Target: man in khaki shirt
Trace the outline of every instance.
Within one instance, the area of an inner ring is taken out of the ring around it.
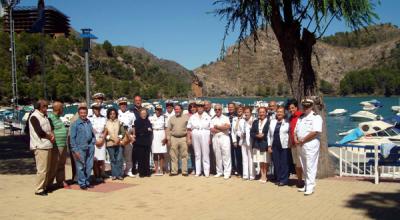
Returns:
[[[178,165],[179,155],[182,161],[182,165],[181,168],[183,176],[188,176],[187,161],[188,154],[187,137],[187,124],[189,119],[188,115],[182,115],[182,106],[177,104],[174,108],[175,115],[171,117],[168,121],[167,132],[168,146],[170,147],[170,151],[169,151],[171,159],[171,172],[170,176],[174,176],[178,174]]]

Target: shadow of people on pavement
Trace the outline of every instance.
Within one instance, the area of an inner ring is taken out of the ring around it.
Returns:
[[[400,190],[396,192],[370,192],[357,194],[352,197],[347,203],[347,207],[355,209],[359,209],[365,211],[369,218],[376,219],[383,219],[387,220],[394,219],[400,219]]]

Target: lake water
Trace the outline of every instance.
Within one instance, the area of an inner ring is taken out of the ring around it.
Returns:
[[[327,107],[327,113],[337,108],[343,108],[348,110],[347,115],[339,117],[335,117],[327,116],[327,123],[328,139],[329,143],[333,143],[341,139],[338,133],[342,132],[347,131],[358,126],[358,122],[351,121],[349,115],[350,115],[358,111],[362,110],[362,106],[359,104],[360,102],[375,99],[379,100],[383,105],[383,107],[378,109],[375,113],[382,116],[386,118],[393,116],[394,114],[391,110],[391,106],[400,105],[400,97],[325,97],[324,100]],[[267,101],[271,100],[282,101],[286,101],[286,98],[266,98],[262,99],[256,98],[238,98],[233,97],[229,98],[207,98],[214,103],[228,104],[230,102],[234,101],[238,101],[242,103],[247,105],[252,104],[257,100],[262,100]],[[76,113],[76,107],[65,109],[65,113]],[[155,101],[159,101],[163,104],[163,100],[150,100],[150,102]]]

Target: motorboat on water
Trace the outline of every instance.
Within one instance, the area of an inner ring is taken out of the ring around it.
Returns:
[[[382,116],[378,115],[375,114],[367,111],[359,111],[355,113],[350,115],[350,118],[354,121],[368,121],[381,120],[383,119]]]
[[[383,121],[372,121],[368,122],[364,122],[360,123],[358,127],[351,130],[347,132],[348,134],[341,139],[338,143],[343,145],[344,143],[363,146],[370,145],[379,145],[387,143],[395,144],[396,145],[400,145],[400,129],[396,128],[396,125]]]
[[[364,134],[357,139],[347,142],[350,144],[366,146],[369,145],[380,145],[386,143],[392,143],[396,145],[400,145],[400,130],[395,128],[395,126],[391,124],[384,121],[373,121],[367,122],[360,123],[358,128]]]
[[[390,124],[394,126],[393,128],[400,133],[400,116],[392,116],[394,117],[385,118],[383,121]],[[350,129],[350,130],[338,133],[339,136],[345,136],[353,132],[354,130],[355,129]]]
[[[392,106],[391,109],[394,113],[395,112],[400,113],[400,106]]]
[[[365,105],[364,104],[363,109],[365,111],[373,111],[377,109],[378,108],[374,105],[369,103]]]
[[[373,111],[377,109],[378,108],[384,107],[383,106],[383,104],[379,101],[375,99],[372,100],[359,102],[361,103],[359,104],[363,106],[363,110],[366,111]]]
[[[346,114],[347,112],[347,110],[345,109],[336,109],[328,113],[330,116],[342,116]]]
[[[373,100],[365,101],[360,102],[360,105],[364,106],[365,105],[371,104],[377,107],[383,107],[383,104],[379,101],[375,99],[371,99]]]

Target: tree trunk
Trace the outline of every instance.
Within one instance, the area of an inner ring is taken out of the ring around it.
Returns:
[[[314,111],[318,114],[320,114],[323,120],[323,130],[320,138],[321,142],[317,174],[318,178],[324,178],[332,176],[336,173],[330,157],[328,148],[326,122],[326,114],[322,96],[319,93],[316,73],[313,69],[311,61],[313,47],[316,42],[315,35],[304,28],[301,35],[300,33],[300,24],[294,22],[290,24],[285,23],[282,30],[275,30],[273,25],[272,27],[279,43],[283,61],[288,80],[293,97],[299,101],[306,97],[314,100]]]

